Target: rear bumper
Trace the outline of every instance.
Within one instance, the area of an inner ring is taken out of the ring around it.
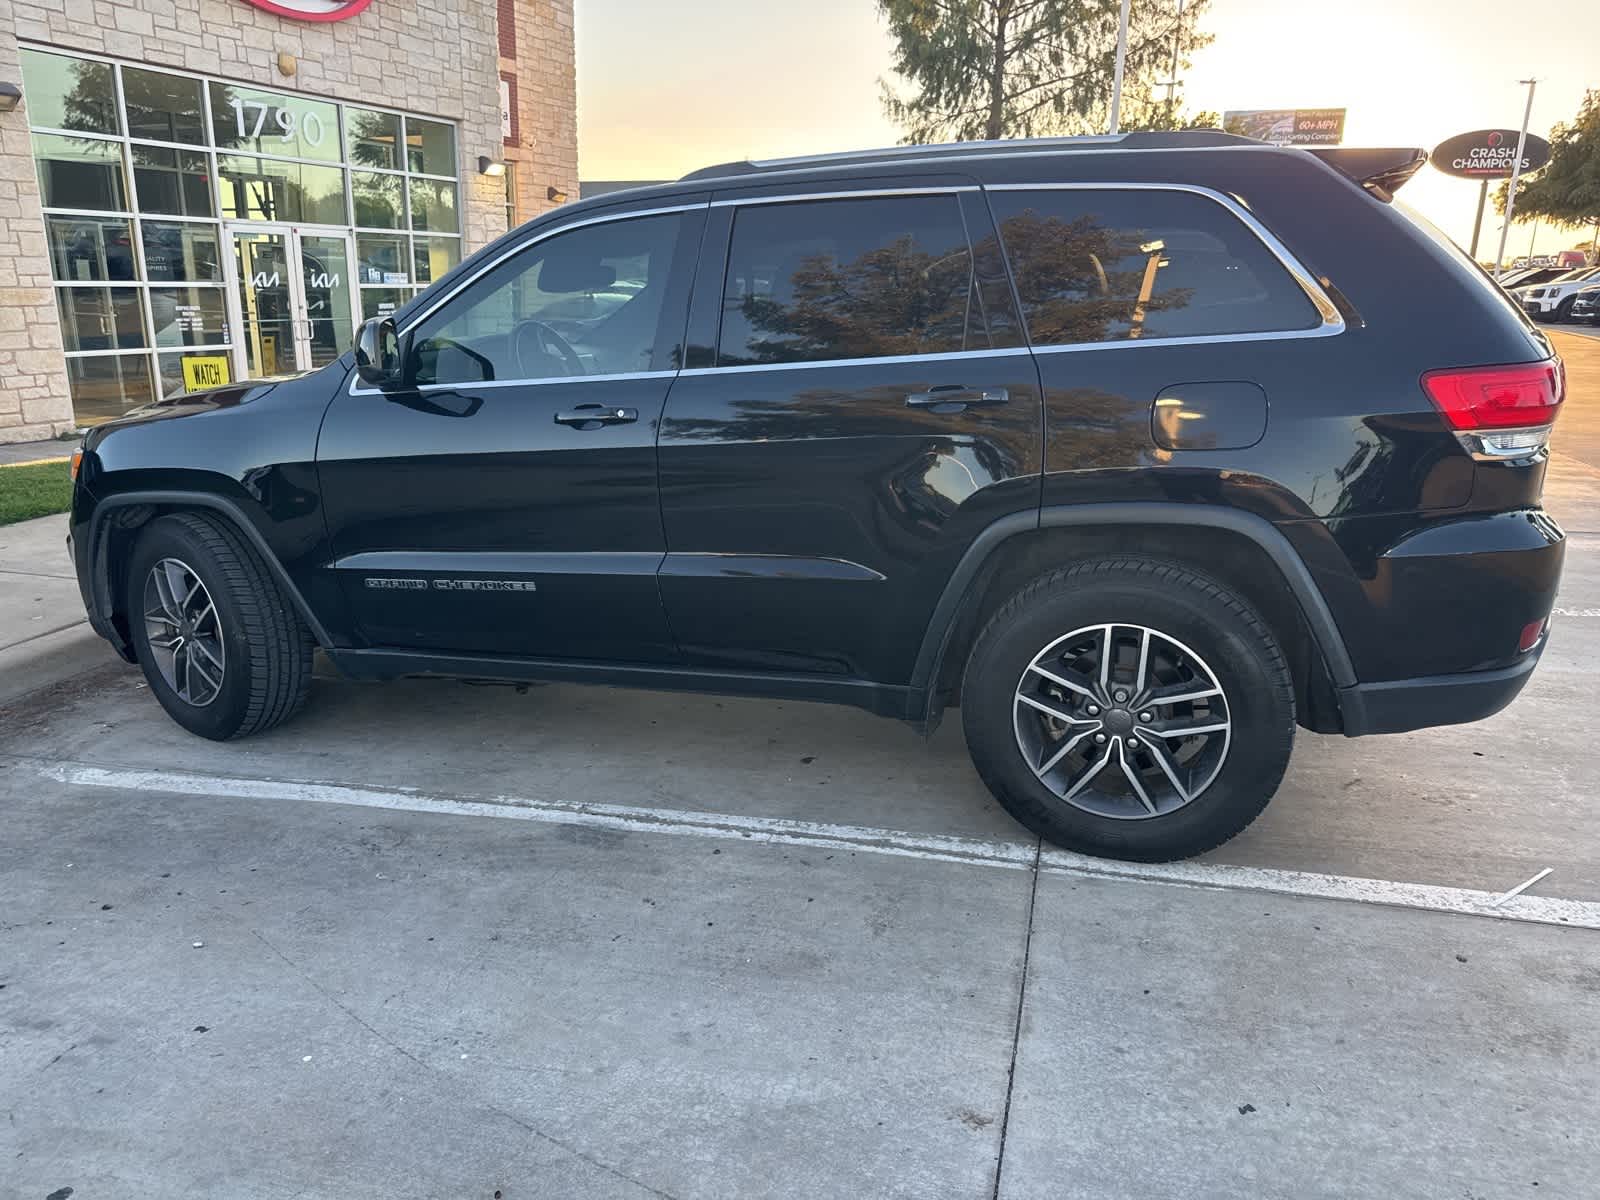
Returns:
[[[1539,645],[1510,667],[1355,685],[1339,692],[1345,736],[1404,732],[1433,726],[1467,723],[1487,718],[1510,704],[1526,684],[1548,643],[1548,634]]]

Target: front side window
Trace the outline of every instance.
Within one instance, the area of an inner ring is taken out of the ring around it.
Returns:
[[[991,192],[990,198],[1010,262],[1032,342],[1040,346],[1114,342],[1133,339],[1214,336],[1310,329],[1320,324],[1320,315],[1293,277],[1250,229],[1214,200],[1193,193],[1109,188]]]
[[[508,260],[420,324],[413,335],[409,374],[416,385],[558,378],[647,371],[658,363],[664,330],[664,296],[685,223],[682,213],[606,222],[553,235]]]
[[[742,207],[734,222],[724,293],[717,362],[719,366],[817,361],[951,352],[988,347],[970,251],[957,197],[948,194],[796,202]]]

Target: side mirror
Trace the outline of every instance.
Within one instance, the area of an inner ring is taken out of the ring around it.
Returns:
[[[400,359],[398,334],[393,319],[389,317],[375,317],[364,322],[358,333],[355,350],[357,374],[363,382],[381,387],[397,385],[400,381]]]

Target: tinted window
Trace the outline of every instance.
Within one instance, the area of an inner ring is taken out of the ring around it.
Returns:
[[[1254,233],[1216,201],[1180,191],[1110,190],[996,191],[990,197],[1015,278],[1032,342],[1045,345],[1308,329],[1320,324],[1320,315],[1300,287]]]
[[[124,66],[122,74],[130,137],[205,145],[205,132],[201,98],[201,83],[195,79]]]
[[[739,210],[735,219],[724,291],[718,365],[778,363],[948,352],[988,347],[975,286],[972,259],[957,199],[953,194],[753,205]]]
[[[644,371],[660,364],[657,349],[663,322],[663,301],[685,218],[675,213],[587,226],[552,236],[511,259],[419,325],[412,339],[411,373],[415,383],[454,383],[501,379],[541,379]]]
[[[20,54],[29,119],[31,126],[108,134],[120,133],[112,68],[109,64],[65,57],[24,48]]]
[[[129,222],[124,219],[102,219],[83,217],[49,216],[46,221],[54,278],[59,281],[72,282],[108,280],[134,280],[137,276]]]
[[[133,144],[130,148],[140,212],[206,217],[214,215],[208,156],[201,153]]]

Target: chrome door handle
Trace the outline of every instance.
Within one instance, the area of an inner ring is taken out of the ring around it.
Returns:
[[[571,410],[556,412],[554,422],[582,430],[591,430],[610,425],[632,423],[638,421],[638,410],[633,408],[614,407],[597,404],[582,404]]]
[[[975,389],[959,385],[941,385],[925,391],[911,393],[906,396],[905,402],[908,407],[932,408],[961,407],[1002,404],[1008,402],[1008,391],[1004,388]]]

